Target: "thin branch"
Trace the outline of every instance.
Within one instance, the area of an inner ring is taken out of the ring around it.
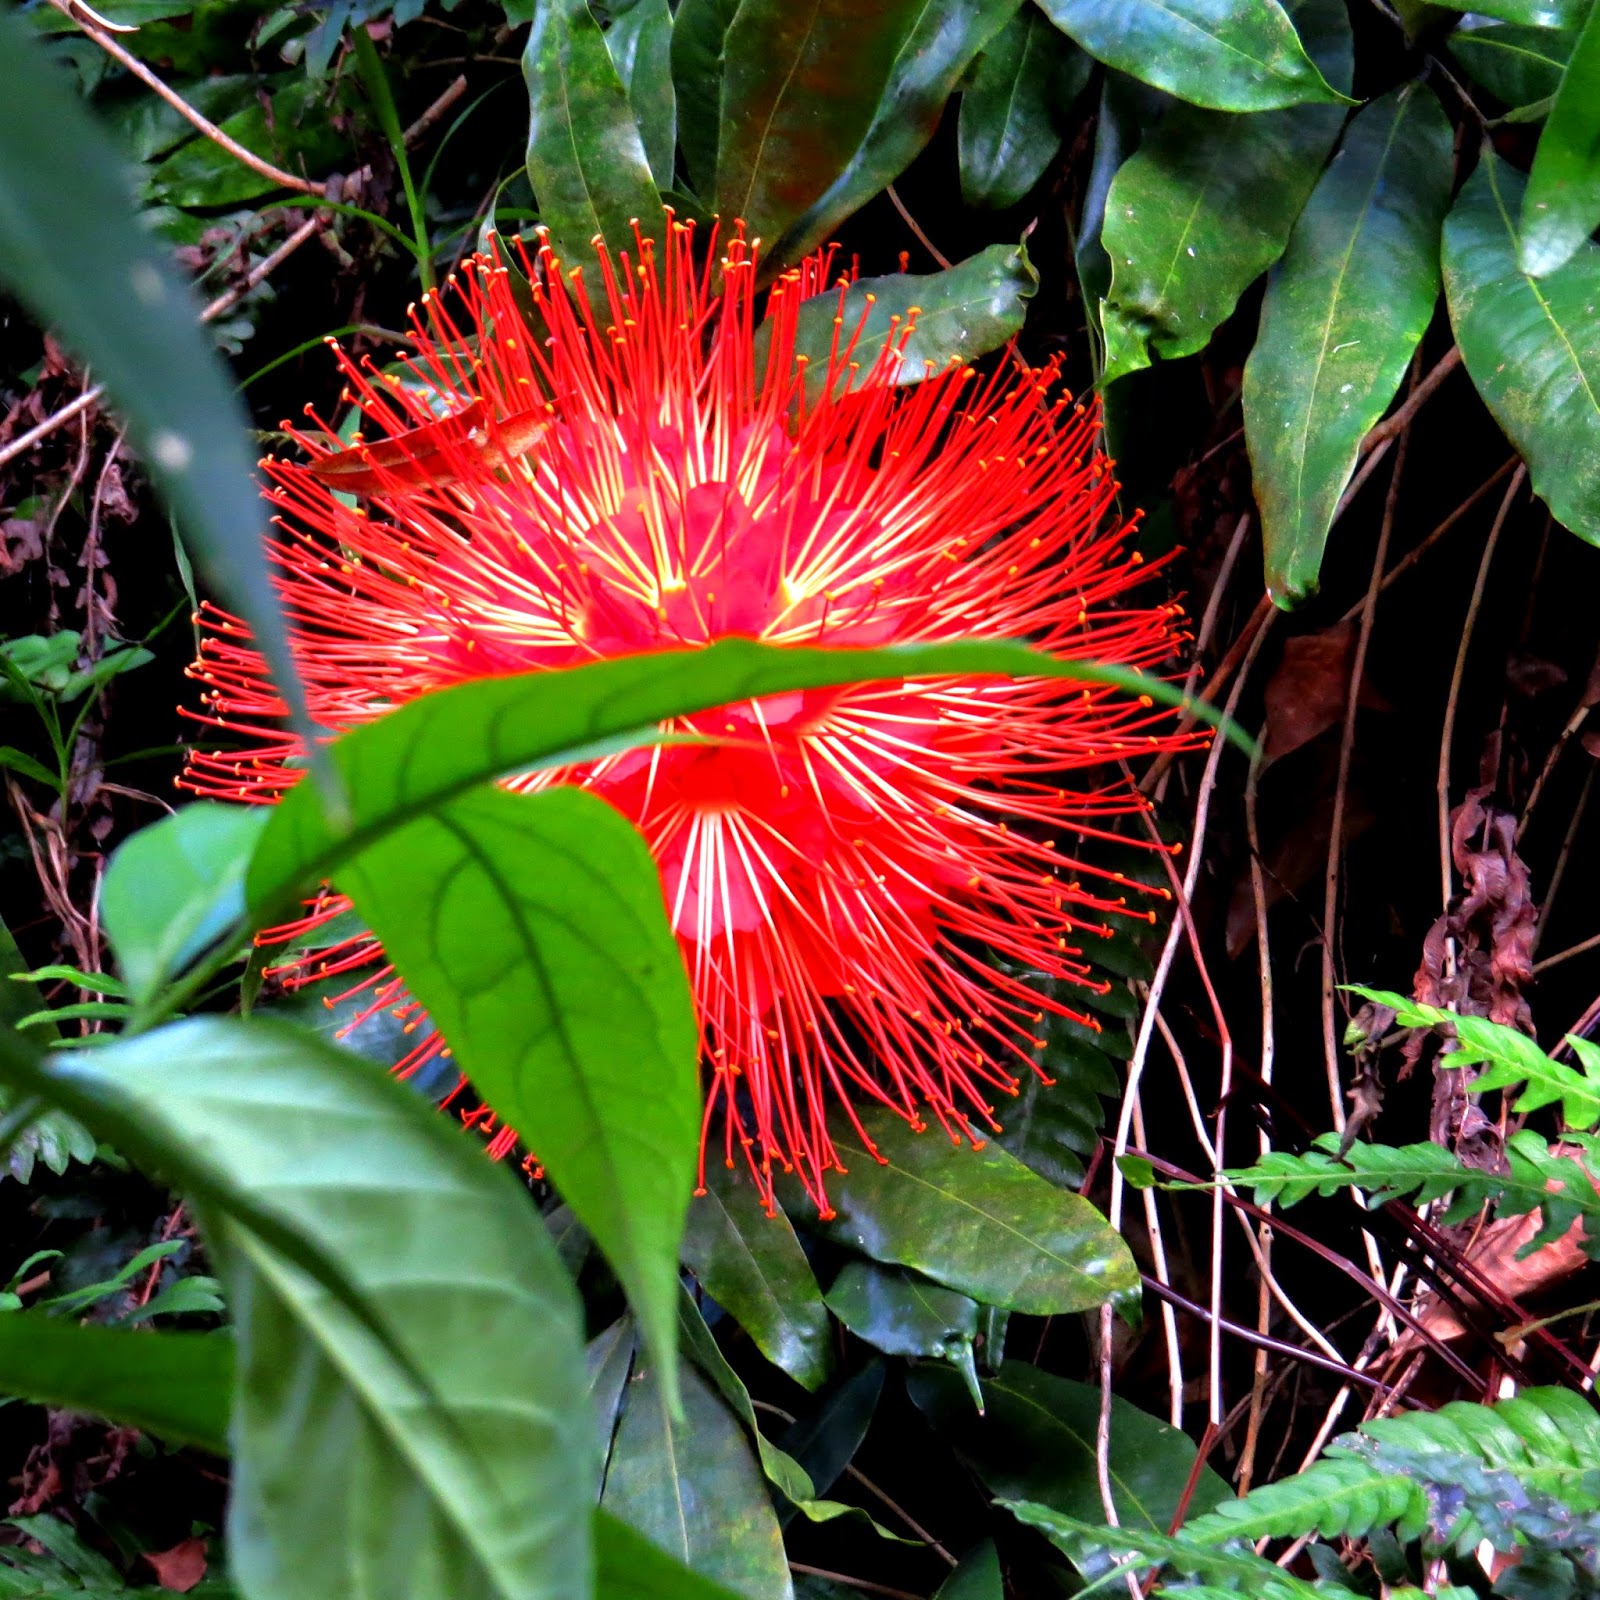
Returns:
[[[1536,963],[1532,969],[1535,976],[1556,965],[1600,946],[1600,934],[1596,934],[1582,941]]]
[[[1458,347],[1452,346],[1445,356],[1421,379],[1407,399],[1393,414],[1381,421],[1365,436],[1360,447],[1362,454],[1366,454],[1403,431],[1421,407],[1440,385],[1461,363],[1462,357]]]
[[[943,270],[951,270],[953,263],[933,243],[921,227],[900,198],[893,183],[889,183],[886,192],[901,217],[917,239]]]
[[[319,197],[325,194],[325,186],[276,167],[235,140],[186,101],[140,60],[88,19],[94,14],[71,0],[48,0],[52,6],[75,23],[85,35],[186,119],[206,137],[242,164],[279,186]]]
[[[885,1597],[889,1600],[923,1600],[923,1597],[909,1592],[845,1574],[797,1562],[791,1561],[787,1564],[792,1572],[816,1577],[868,1593]]]

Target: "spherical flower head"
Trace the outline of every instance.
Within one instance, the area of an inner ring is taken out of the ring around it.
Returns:
[[[602,283],[586,286],[543,249],[534,263],[479,256],[412,315],[416,353],[388,373],[338,356],[368,440],[345,450],[327,424],[291,431],[307,460],[267,462],[280,533],[271,549],[314,717],[337,733],[424,692],[475,677],[536,671],[735,636],[782,644],[869,646],[975,638],[1027,640],[1058,657],[1154,668],[1174,652],[1177,607],[1126,600],[1145,574],[1109,515],[1116,484],[1095,446],[1096,418],[1061,393],[1054,364],[1035,370],[1008,351],[988,377],[958,362],[936,371],[908,354],[914,313],[869,347],[822,255],[777,280],[758,322],[754,258],[741,237],[697,254],[691,228],[671,222],[664,241],[600,262]],[[769,1206],[774,1172],[793,1169],[826,1213],[825,1174],[838,1166],[828,1118],[857,1119],[856,1102],[878,1102],[919,1127],[928,1110],[954,1138],[994,1125],[995,1101],[1035,1066],[1045,1012],[1080,1017],[1072,992],[1100,988],[1092,953],[1131,886],[1073,854],[1139,804],[1120,764],[1179,741],[1149,701],[1109,686],[943,677],[778,695],[670,724],[674,740],[513,781],[520,788],[579,783],[617,808],[649,843],[699,1012],[709,1145],[748,1167]],[[209,687],[202,719],[232,734],[234,750],[192,754],[184,781],[204,795],[271,803],[302,776],[283,706],[241,622],[209,608],[197,674]],[[292,983],[349,971],[368,1003],[423,1021],[371,938],[328,932],[323,949],[278,969]],[[822,292],[834,316],[826,360],[799,352],[802,304]],[[290,930],[302,948],[349,905],[330,891]],[[401,1071],[448,1048],[426,1032]]]

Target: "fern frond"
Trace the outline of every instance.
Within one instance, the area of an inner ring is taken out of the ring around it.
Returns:
[[[1475,1092],[1524,1086],[1513,1107],[1519,1112],[1530,1112],[1559,1101],[1566,1127],[1584,1132],[1600,1122],[1600,1047],[1575,1037],[1568,1039],[1585,1071],[1581,1073],[1547,1056],[1534,1041],[1517,1030],[1476,1017],[1458,1015],[1388,992],[1351,984],[1350,990],[1373,1002],[1391,1008],[1402,1026],[1421,1028],[1449,1027],[1457,1043],[1444,1058],[1444,1065],[1463,1068],[1487,1062],[1488,1070],[1467,1087]]]
[[[1409,1197],[1418,1205],[1453,1196],[1442,1220],[1449,1224],[1466,1219],[1490,1203],[1501,1216],[1544,1215],[1540,1230],[1522,1251],[1523,1255],[1564,1234],[1580,1217],[1584,1224],[1584,1247],[1591,1256],[1600,1255],[1600,1196],[1593,1173],[1600,1172],[1600,1136],[1572,1134],[1564,1142],[1583,1154],[1584,1160],[1552,1146],[1531,1130],[1523,1130],[1509,1140],[1505,1149],[1509,1172],[1500,1175],[1469,1166],[1443,1147],[1430,1143],[1396,1147],[1357,1143],[1339,1160],[1337,1134],[1324,1135],[1304,1155],[1270,1152],[1251,1167],[1228,1170],[1226,1177],[1237,1187],[1251,1189],[1258,1204],[1274,1201],[1288,1208],[1313,1194],[1326,1197],[1348,1187],[1365,1193],[1371,1206]]]

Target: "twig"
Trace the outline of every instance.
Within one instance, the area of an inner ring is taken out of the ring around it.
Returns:
[[[1377,1378],[1343,1363],[1306,1349],[1271,1337],[1226,1319],[1215,1319],[1211,1311],[1148,1275],[1142,1275],[1145,1286],[1160,1299],[1210,1323],[1221,1331],[1239,1338],[1268,1352],[1275,1352],[1335,1374],[1347,1382],[1361,1383],[1385,1395],[1390,1387]]]
[[[923,1600],[923,1597],[909,1592],[845,1574],[797,1562],[791,1561],[787,1564],[792,1572],[816,1577],[869,1593],[886,1597],[890,1600]]]
[[[1509,458],[1410,551],[1384,577],[1379,587],[1380,595],[1409,570],[1485,496],[1517,464],[1518,458],[1514,455]],[[1340,622],[1350,622],[1362,613],[1366,603],[1365,596],[1349,608],[1340,618]]]
[[[1440,385],[1461,363],[1462,357],[1458,347],[1453,346],[1418,383],[1405,402],[1391,415],[1377,424],[1364,438],[1361,445],[1361,453],[1366,454],[1403,431],[1421,407]]]
[[[244,165],[277,185],[320,197],[326,193],[325,185],[307,180],[273,165],[239,143],[187,102],[141,61],[88,19],[91,14],[71,0],[48,0],[52,6],[75,23],[85,35],[186,119],[206,137]]]
[[[1600,946],[1600,934],[1596,934],[1534,964],[1532,969],[1535,976],[1544,971],[1571,958]]]
[[[1346,1125],[1335,1025],[1336,991],[1335,958],[1343,829],[1354,743],[1356,721],[1367,656],[1374,625],[1376,602],[1393,530],[1409,435],[1402,432],[1384,506],[1378,541],[1364,601],[1345,702],[1325,872],[1321,953],[1321,1015],[1325,1063],[1334,1129],[1342,1134]],[[1422,387],[1419,383],[1406,403],[1410,404]]]
[[[1161,1310],[1168,1360],[1169,1382],[1169,1419],[1174,1427],[1181,1428],[1183,1423],[1184,1385],[1180,1342],[1176,1317],[1172,1305],[1164,1301]],[[1145,1188],[1141,1194],[1157,1283],[1170,1287],[1171,1278],[1154,1188]],[[1141,1097],[1135,1099],[1133,1125],[1134,1136],[1142,1147],[1148,1144]]]
[[[886,191],[896,210],[918,240],[943,270],[951,270],[952,262],[932,242],[900,198],[893,183],[889,183]]]
[[[1442,904],[1448,910],[1453,888],[1449,819],[1451,758],[1455,720],[1467,656],[1484,592],[1489,569],[1503,528],[1513,503],[1527,475],[1526,465],[1520,463],[1503,496],[1481,557],[1458,648],[1448,692],[1442,729],[1436,783],[1439,828]]]
[[[1530,953],[1536,950],[1548,923],[1552,907],[1561,883],[1586,811],[1595,779],[1596,765],[1590,764],[1584,778],[1559,855],[1552,871],[1545,899],[1539,910]]]

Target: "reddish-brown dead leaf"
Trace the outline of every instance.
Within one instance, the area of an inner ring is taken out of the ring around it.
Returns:
[[[173,1592],[186,1593],[196,1587],[207,1573],[206,1543],[201,1537],[191,1537],[163,1552],[143,1552],[142,1559],[152,1567],[162,1588]]]
[[[487,422],[484,403],[480,399],[441,421],[318,458],[309,465],[313,475],[337,490],[354,493],[378,493],[396,486],[443,486],[460,481],[466,462],[480,463],[491,469],[501,469],[528,453],[549,424],[543,411],[526,411],[496,423]]]

